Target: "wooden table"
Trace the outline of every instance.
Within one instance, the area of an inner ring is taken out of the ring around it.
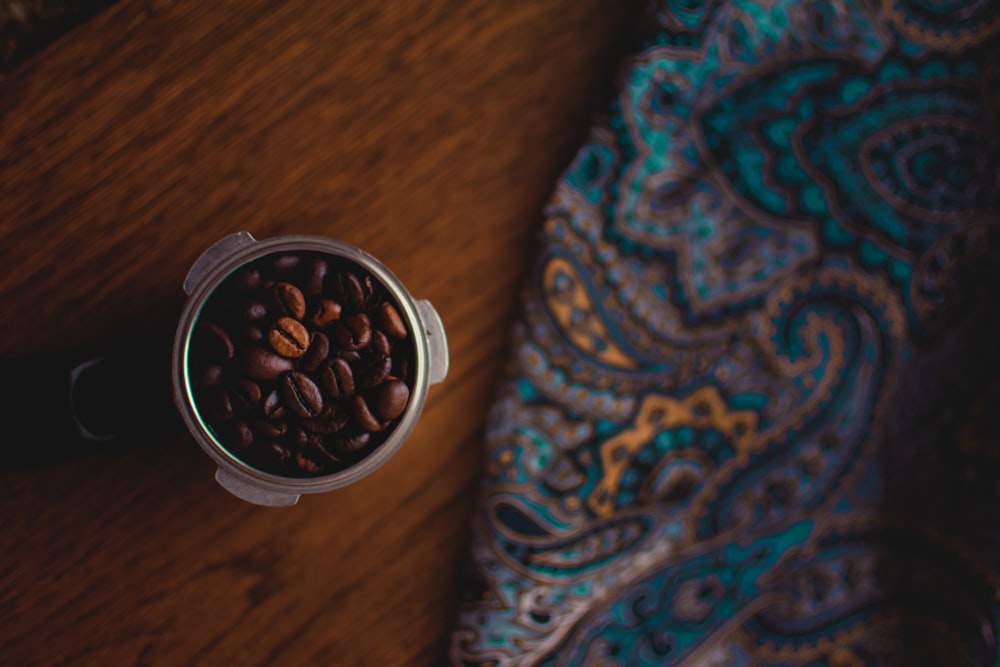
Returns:
[[[173,327],[182,301],[181,280],[201,250],[228,232],[247,229],[259,238],[291,233],[325,234],[364,247],[392,268],[415,296],[433,301],[449,330],[452,367],[447,383],[433,389],[418,428],[406,446],[376,474],[345,490],[304,498],[294,509],[252,507],[215,486],[211,462],[188,436],[164,446],[87,457],[49,468],[0,475],[0,663],[7,665],[415,665],[440,663],[446,649],[474,504],[485,414],[505,361],[505,343],[516,308],[518,278],[529,262],[532,234],[555,179],[585,135],[591,111],[607,92],[629,7],[595,0],[344,2],[232,0],[123,0],[0,80],[0,355],[22,355]]]

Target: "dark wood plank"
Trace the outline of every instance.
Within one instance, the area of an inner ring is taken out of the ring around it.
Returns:
[[[362,246],[386,262],[417,296],[434,302],[451,336],[452,371],[446,385],[433,389],[423,418],[408,444],[379,472],[347,490],[305,498],[292,510],[261,509],[238,501],[214,485],[210,462],[188,437],[164,447],[85,458],[52,469],[0,475],[0,655],[6,665],[276,664],[436,665],[445,647],[474,499],[484,417],[503,365],[519,276],[527,265],[532,233],[554,180],[585,133],[590,113],[609,82],[626,7],[594,0],[467,2],[436,0],[373,3],[125,0],[0,79],[0,354],[25,354],[174,326],[184,273],[200,251],[226,233],[245,228],[261,238],[286,233],[322,233]]]

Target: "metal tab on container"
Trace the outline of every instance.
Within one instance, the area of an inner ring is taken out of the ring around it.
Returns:
[[[184,280],[183,287],[185,294],[190,296],[196,288],[203,280],[211,268],[240,248],[257,241],[249,232],[241,231],[227,236],[217,242],[210,247],[195,261]]]
[[[430,352],[429,375],[429,384],[438,384],[446,378],[449,368],[449,353],[445,331],[439,315],[431,303],[426,300],[416,300],[415,304],[423,324],[424,333],[427,337]]]
[[[228,491],[241,499],[256,505],[274,507],[284,507],[296,505],[300,496],[296,495],[270,491],[244,481],[223,468],[218,467],[215,477],[217,482]]]

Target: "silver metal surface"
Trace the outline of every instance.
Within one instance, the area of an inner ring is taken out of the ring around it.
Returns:
[[[443,381],[449,365],[446,337],[440,318],[428,301],[415,301],[399,280],[380,262],[360,249],[329,238],[314,236],[287,236],[257,241],[249,233],[241,232],[226,237],[212,246],[194,263],[184,283],[188,298],[180,317],[174,343],[172,365],[174,400],[189,430],[202,448],[218,465],[216,480],[228,491],[251,503],[270,506],[294,506],[300,494],[324,492],[350,484],[372,473],[396,452],[412,431],[423,408],[429,384]],[[215,288],[234,271],[264,255],[281,252],[318,252],[346,259],[361,266],[380,282],[400,307],[401,315],[414,336],[414,380],[409,403],[389,437],[369,455],[351,467],[329,475],[310,478],[295,478],[272,474],[250,466],[233,455],[218,442],[199,414],[193,395],[187,368],[191,334],[201,309]]]
[[[437,384],[443,381],[447,375],[449,367],[449,355],[444,327],[440,317],[429,301],[425,300],[418,300],[416,305],[424,325],[423,332],[427,339],[430,349],[430,359],[429,380],[430,384]]]
[[[296,505],[301,496],[295,494],[270,491],[236,476],[220,465],[216,471],[215,478],[218,484],[237,497],[253,504],[272,507],[283,507]]]
[[[183,284],[184,292],[190,296],[196,287],[204,280],[211,269],[241,248],[246,247],[257,241],[249,232],[238,232],[225,237],[208,248],[194,263],[188,273]]]

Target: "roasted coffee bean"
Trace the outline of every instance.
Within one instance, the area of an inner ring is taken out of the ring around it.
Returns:
[[[248,341],[252,343],[258,343],[264,341],[265,337],[265,333],[261,327],[256,325],[251,325],[246,327],[242,331],[243,337]]]
[[[296,268],[300,262],[300,256],[296,254],[283,254],[274,258],[273,263],[274,268],[282,272],[287,272]]]
[[[352,369],[346,360],[339,358],[335,358],[322,370],[321,381],[328,395],[335,400],[341,400],[353,396],[355,389],[355,384]]]
[[[350,303],[350,307],[354,310],[358,310],[364,308],[367,299],[367,295],[364,288],[364,285],[355,273],[348,273],[347,284],[348,282],[348,298]]]
[[[282,317],[277,320],[268,332],[268,341],[272,349],[283,357],[296,358],[303,356],[308,348],[310,340],[309,332],[300,322],[290,317]]]
[[[314,298],[323,293],[324,282],[329,269],[327,262],[321,258],[313,257],[309,262],[306,268],[303,290],[308,297]]]
[[[386,356],[375,355],[366,360],[363,360],[358,373],[358,385],[363,388],[367,389],[375,387],[381,384],[390,376],[392,368],[391,359]]]
[[[302,448],[307,457],[325,464],[327,468],[342,465],[343,459],[330,451],[332,447],[328,448],[322,438],[317,442],[309,442],[304,444]]]
[[[274,420],[282,418],[286,413],[286,408],[277,389],[270,392],[264,400],[263,407],[263,414],[269,419]]]
[[[213,392],[210,402],[209,403],[212,417],[219,421],[226,421],[234,417],[234,411],[229,392],[224,390]]]
[[[296,452],[294,456],[296,464],[301,471],[311,474],[317,473],[322,469],[321,466],[314,461],[307,457],[301,452]]]
[[[343,349],[348,350],[361,350],[370,343],[372,329],[368,316],[363,313],[358,313],[344,318],[332,329],[333,340]]]
[[[326,360],[330,352],[330,344],[328,338],[324,333],[316,332],[311,335],[308,350],[302,358],[299,365],[301,370],[311,373],[320,368]]]
[[[232,439],[232,444],[239,449],[246,449],[253,443],[254,435],[250,428],[245,421],[240,420],[233,422],[230,431]]]
[[[293,436],[295,443],[305,456],[318,463],[333,464],[335,465],[341,462],[339,458],[330,454],[323,445],[324,437],[317,433],[311,433],[301,428],[296,430]]]
[[[244,304],[242,312],[243,314],[243,318],[248,322],[256,322],[262,320],[267,317],[268,313],[267,306],[261,301],[257,299],[251,299]]]
[[[409,359],[407,354],[402,351],[402,345],[397,347],[392,357],[393,359],[393,371],[396,376],[405,380],[409,378]]]
[[[276,380],[282,373],[292,370],[293,366],[291,359],[281,356],[261,347],[249,346],[238,351],[235,362],[236,368],[247,377],[260,380]]]
[[[311,433],[327,435],[339,432],[348,424],[349,417],[346,411],[340,406],[333,406],[327,405],[320,416],[312,419],[303,420],[303,428]]]
[[[287,317],[291,317],[297,320],[302,320],[306,311],[306,300],[299,288],[287,282],[277,282],[269,289],[270,300],[277,312]]]
[[[332,299],[322,299],[316,305],[311,312],[309,318],[309,322],[313,327],[322,328],[328,326],[340,318],[342,311],[341,305],[336,301]]]
[[[275,460],[281,463],[288,461],[291,457],[291,451],[285,445],[275,442],[269,445],[269,455]]]
[[[401,317],[398,312],[392,304],[387,301],[381,304],[377,311],[376,322],[387,334],[397,339],[401,339],[407,337],[407,329]]]
[[[378,330],[373,330],[370,346],[377,354],[384,356],[390,356],[392,349],[391,344],[385,334]]]
[[[383,419],[390,420],[399,417],[406,408],[409,397],[409,387],[401,380],[392,378],[380,386],[376,392],[374,401],[376,413]]]
[[[351,413],[358,425],[366,431],[373,432],[379,431],[382,427],[381,423],[372,413],[365,399],[360,395],[356,394],[351,401]]]
[[[239,272],[233,279],[231,283],[233,290],[239,292],[250,292],[258,288],[261,283],[261,278],[260,271],[256,268],[250,268]]]
[[[311,444],[317,443],[322,440],[322,436],[299,427],[297,427],[292,432],[292,438],[295,444],[301,447]]]
[[[218,385],[222,378],[224,373],[223,366],[214,364],[204,368],[198,375],[193,378],[193,384],[196,389],[201,390],[210,389]]]
[[[364,305],[365,299],[364,288],[360,279],[354,273],[348,272],[344,272],[335,275],[332,280],[331,289],[333,297],[337,300],[347,309],[353,312],[358,310]]]
[[[288,430],[287,423],[283,420],[277,419],[272,421],[257,420],[252,423],[252,429],[264,439],[275,440],[282,438],[287,434]]]
[[[363,298],[362,308],[365,310],[372,310],[380,303],[379,295],[370,276],[366,276],[364,279],[362,288]]]
[[[238,405],[243,411],[248,411],[256,407],[260,402],[262,395],[259,385],[249,380],[240,380],[230,389],[230,393],[233,400],[234,405]]]
[[[233,358],[235,350],[234,344],[228,334],[219,326],[210,322],[200,324],[196,329],[196,336],[193,342],[199,354],[211,361],[224,362]]]
[[[287,405],[294,412],[301,417],[310,418],[318,416],[323,411],[324,403],[320,390],[308,376],[301,372],[293,371],[282,376],[280,386]]]
[[[337,352],[336,357],[346,360],[349,364],[353,364],[361,360],[361,356],[358,351],[350,350],[342,350]]]
[[[324,446],[322,437],[311,433],[309,438],[297,443],[303,455],[324,467],[337,466],[342,463],[342,459],[330,453]]]
[[[356,453],[365,447],[370,441],[370,433],[360,433],[351,436],[336,438],[331,445],[334,454],[349,455]]]

